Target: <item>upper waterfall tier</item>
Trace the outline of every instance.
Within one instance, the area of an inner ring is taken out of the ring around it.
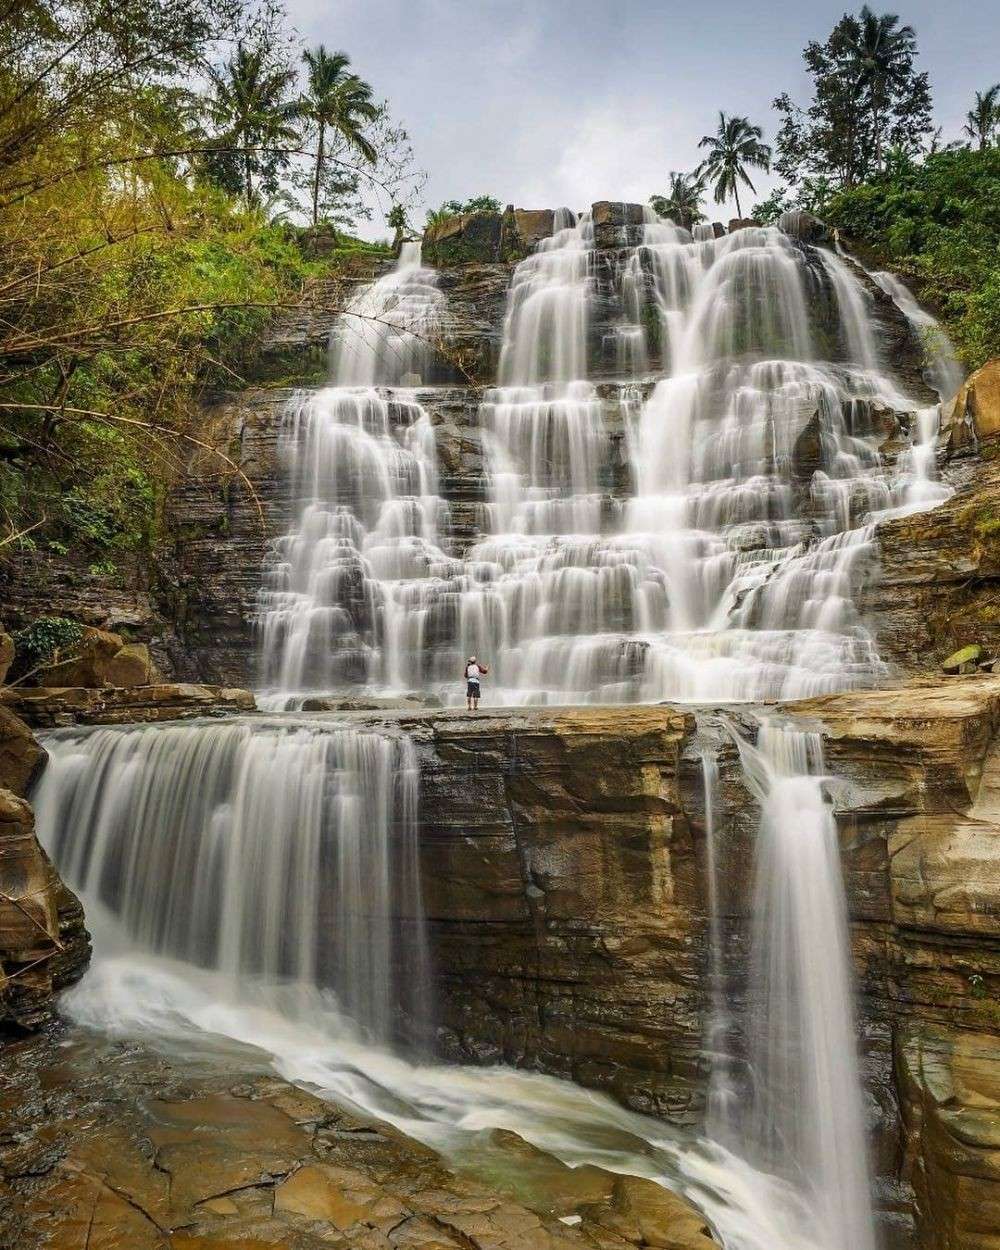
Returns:
[[[872,523],[880,517],[933,504],[948,492],[935,480],[936,407],[926,386],[894,374],[894,355],[872,310],[887,289],[914,325],[905,291],[879,276],[880,289],[850,260],[767,227],[692,234],[635,206],[596,205],[593,214],[556,213],[552,232],[512,271],[495,386],[466,394],[468,436],[482,451],[481,489],[470,545],[467,501],[458,526],[440,482],[455,415],[434,389],[412,389],[432,376],[434,345],[447,341],[448,309],[415,245],[408,245],[396,270],[360,293],[333,331],[333,387],[295,399],[287,415],[286,442],[299,515],[269,564],[260,603],[263,684],[276,701],[353,686],[381,692],[431,690],[455,702],[464,658],[474,653],[493,663],[487,695],[494,702],[789,699],[876,681],[883,667],[854,603],[870,568]]]

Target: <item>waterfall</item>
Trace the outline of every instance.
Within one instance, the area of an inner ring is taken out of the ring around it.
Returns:
[[[836,826],[823,790],[822,738],[787,725],[764,721],[755,748],[737,737],[747,782],[762,807],[753,894],[748,1021],[749,1087],[744,1105],[733,1104],[723,1140],[741,1142],[739,1150],[753,1165],[788,1178],[801,1199],[804,1225],[813,1243],[825,1250],[874,1250],[875,1240],[854,1013],[853,976]]]
[[[257,602],[262,702],[273,707],[293,705],[305,694],[363,686],[399,692],[420,688],[427,680],[425,634],[433,617],[443,579],[461,571],[439,546],[447,521],[447,507],[439,495],[434,434],[429,417],[412,390],[429,374],[443,313],[443,297],[436,287],[434,271],[421,267],[419,243],[405,243],[395,269],[357,294],[334,328],[331,340],[331,369],[336,385],[292,396],[285,413],[280,446],[299,512],[290,530],[277,541],[267,561]]]
[[[331,332],[331,385],[289,399],[279,443],[294,502],[287,529],[269,551],[257,604],[263,706],[294,708],[308,693],[429,691],[460,702],[461,658],[474,652],[492,665],[486,694],[491,702],[780,701],[875,683],[885,671],[857,608],[879,518],[941,499],[932,463],[937,414],[909,397],[878,344],[869,294],[846,259],[797,243],[775,228],[690,232],[647,212],[619,231],[616,247],[598,247],[593,215],[558,211],[555,230],[511,274],[496,383],[483,391],[475,413],[488,479],[476,538],[465,552],[455,543],[438,456],[441,396],[433,385],[433,350],[446,325],[446,301],[416,244],[405,244],[396,268],[358,291]],[[755,747],[739,741],[746,777],[761,806],[751,946],[746,1098],[740,1099],[719,898],[725,880],[718,759],[703,754],[712,987],[709,1139],[692,1139],[571,1085],[533,1074],[409,1064],[389,1043],[426,1040],[433,1011],[417,849],[418,770],[414,743],[405,735],[272,712],[258,719],[52,732],[45,740],[50,762],[35,792],[40,837],[109,938],[93,971],[68,1001],[77,1019],[125,1036],[220,1035],[270,1052],[278,1069],[455,1157],[482,1147],[484,1131],[506,1127],[565,1161],[653,1177],[681,1189],[704,1208],[727,1250],[874,1250],[845,907],[818,737],[765,722]],[[893,465],[884,448],[913,415],[909,449]]]
[[[736,1093],[731,1077],[728,1044],[730,1025],[725,952],[723,948],[721,887],[724,880],[719,829],[720,780],[717,755],[714,749],[706,746],[701,753],[702,779],[705,809],[706,871],[709,923],[709,962],[711,1003],[707,1031],[707,1050],[711,1065],[706,1115],[706,1130],[710,1137],[729,1147],[733,1145],[731,1131]]]
[[[865,291],[838,256],[801,247],[776,229],[749,229],[719,238],[702,231],[697,238],[648,212],[635,240],[625,227],[610,281],[595,252],[593,227],[587,215],[561,231],[514,271],[504,332],[499,386],[487,394],[479,414],[491,469],[490,532],[470,551],[460,603],[460,651],[493,659],[493,699],[502,702],[714,701],[792,699],[875,682],[885,671],[856,607],[859,588],[870,574],[875,520],[914,503],[915,493],[906,463],[894,473],[881,455],[885,409],[906,413],[915,407],[881,362]],[[601,393],[590,378],[589,327],[610,306],[619,308],[610,330],[615,376]],[[632,487],[623,500],[607,493],[607,446],[615,428],[625,430]],[[662,374],[651,388],[642,375],[652,368]],[[649,393],[636,405],[635,387]]]
[[[360,290],[332,331],[331,387],[292,398],[281,441],[298,513],[268,560],[258,604],[262,690],[268,707],[293,706],[304,694],[360,689],[379,694],[429,690],[454,704],[464,696],[456,675],[470,653],[492,663],[487,695],[492,703],[786,700],[876,683],[886,671],[855,604],[874,563],[874,525],[884,517],[932,505],[948,495],[935,470],[937,410],[910,398],[879,347],[871,297],[850,258],[800,244],[774,227],[692,234],[645,209],[641,224],[621,227],[618,248],[597,247],[592,215],[558,211],[555,232],[515,267],[510,281],[496,385],[485,389],[476,416],[488,477],[478,536],[465,552],[455,546],[437,469],[437,393],[428,386],[433,348],[448,322],[445,300],[414,244],[406,245],[395,270]],[[882,450],[895,429],[911,431],[894,466]],[[915,305],[893,288],[901,310],[916,325]]]
[[[386,1042],[409,1030],[426,1031],[429,1015],[430,980],[417,860],[416,824],[418,772],[409,739],[290,719],[57,731],[44,740],[50,759],[34,796],[40,836],[68,882],[102,913],[108,913],[131,947],[217,973],[235,1000],[251,1001],[277,992],[285,1011],[307,1015],[317,993],[331,992],[341,1013],[371,1037]]]

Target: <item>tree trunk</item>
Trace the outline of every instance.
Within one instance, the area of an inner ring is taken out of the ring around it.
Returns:
[[[324,151],[325,129],[324,122],[320,119],[319,127],[315,169],[313,189],[313,211],[312,216],[314,228],[318,223],[318,209],[322,168],[324,157]]]
[[[734,182],[734,195],[736,203],[737,213],[738,218],[742,219],[742,213],[739,196],[738,187]]]
[[[253,205],[252,168],[251,156],[249,152],[245,152],[243,157],[244,163],[245,193],[246,199],[247,211],[251,212]]]

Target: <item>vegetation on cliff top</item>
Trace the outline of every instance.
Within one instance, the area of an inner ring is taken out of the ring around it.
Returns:
[[[367,176],[386,197],[403,196],[415,178],[406,137],[357,77],[340,72],[352,97],[345,112],[336,98],[338,83],[313,81],[312,66],[298,95],[298,53],[282,31],[280,13],[240,0],[39,0],[10,10],[0,30],[0,535],[0,556],[27,546],[83,553],[95,572],[111,570],[119,555],[149,542],[158,501],[186,446],[198,440],[198,398],[206,389],[237,385],[263,325],[277,307],[296,301],[303,283],[320,269],[309,248],[315,233],[288,221],[295,211],[334,230],[353,214],[360,180]],[[235,44],[218,44],[219,30],[231,31]],[[314,147],[318,127],[324,128],[324,151]],[[361,155],[344,158],[344,143]]]
[[[920,162],[901,155],[883,174],[869,182],[835,193],[824,206],[825,217],[854,241],[874,251],[876,262],[897,271],[942,317],[964,361],[973,368],[1000,354],[1000,148],[988,147],[982,150],[948,149],[929,155]]]

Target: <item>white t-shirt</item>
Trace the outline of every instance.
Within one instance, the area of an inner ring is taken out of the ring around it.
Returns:
[[[470,681],[479,682],[481,670],[478,664],[474,663],[469,663],[466,668],[466,678]]]

